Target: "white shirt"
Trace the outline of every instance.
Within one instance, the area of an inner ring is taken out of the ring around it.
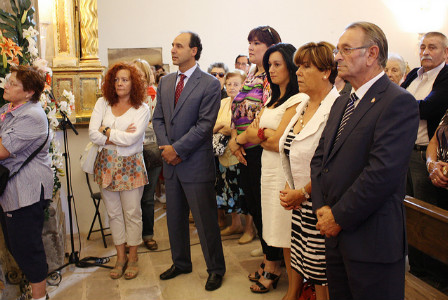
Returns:
[[[175,90],[180,79],[180,75],[182,74],[186,76],[184,79],[184,86],[185,86],[188,80],[191,76],[198,66],[197,62],[193,67],[187,70],[186,72],[182,73],[179,70],[177,73],[177,77],[175,87]]]
[[[111,107],[104,98],[99,98],[92,113],[89,125],[89,137],[92,142],[100,146],[98,151],[100,151],[104,148],[117,150],[117,154],[120,156],[129,156],[143,151],[143,143],[145,130],[148,125],[151,115],[148,105],[144,103],[137,109],[133,107],[129,108],[123,115],[117,117],[111,112]],[[107,137],[97,130],[102,126],[111,127],[109,140],[116,145],[105,145]],[[126,130],[131,123],[135,123],[136,131],[132,133],[126,132]]]
[[[371,87],[374,83],[382,77],[385,73],[386,72],[382,71],[376,76],[364,84],[356,90],[353,87],[351,93],[356,93],[357,96],[359,100],[355,101],[354,104],[355,108],[356,108],[360,101]]]
[[[445,61],[435,68],[426,72],[421,67],[417,72],[417,76],[411,83],[406,90],[410,93],[417,99],[425,99],[429,94],[432,90],[433,85],[439,73],[445,65]],[[427,129],[427,120],[420,119],[417,137],[415,144],[425,146],[429,144],[429,139]]]

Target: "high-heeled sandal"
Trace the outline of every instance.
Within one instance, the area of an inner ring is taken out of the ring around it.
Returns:
[[[257,282],[261,277],[262,276],[258,273],[258,269],[256,272],[255,270],[254,276],[250,276],[253,274],[249,274],[248,276],[248,279],[253,282]],[[264,272],[264,270],[265,265],[263,261],[260,265],[260,267]]]
[[[133,261],[135,262],[130,262],[129,261],[128,266],[124,275],[124,278],[128,280],[133,279],[137,277],[139,271],[138,262],[139,261]]]
[[[126,262],[121,262],[117,261],[114,267],[110,272],[110,277],[113,279],[117,279],[121,278],[127,266],[128,262],[128,260],[124,261]]]
[[[281,274],[279,275],[277,275],[273,273],[269,273],[264,271],[262,276],[266,279],[267,279],[273,282],[268,286],[267,287],[264,285],[259,281],[258,280],[255,284],[259,287],[259,290],[255,290],[252,285],[250,288],[251,292],[256,293],[265,293],[269,292],[271,287],[274,289],[276,289],[278,282],[281,276]]]

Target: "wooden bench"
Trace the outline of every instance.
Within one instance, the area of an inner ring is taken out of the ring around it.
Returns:
[[[448,211],[442,209],[430,204],[414,198],[406,196],[405,200],[406,214],[407,236],[408,244],[444,263],[448,265]],[[444,294],[418,278],[407,272],[405,283],[405,300],[448,300],[448,296]]]

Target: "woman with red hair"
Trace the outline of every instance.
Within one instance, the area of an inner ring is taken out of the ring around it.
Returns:
[[[99,184],[109,218],[112,235],[117,252],[117,259],[115,267],[111,271],[109,276],[113,279],[118,279],[124,274],[125,279],[134,279],[138,273],[138,263],[137,248],[142,242],[142,213],[140,203],[144,187],[148,182],[142,151],[143,147],[144,132],[150,119],[150,110],[144,102],[146,95],[145,83],[140,72],[135,66],[125,63],[118,63],[111,67],[106,74],[102,88],[104,97],[98,100],[92,113],[89,128],[89,136],[92,142],[100,146],[94,169],[94,180]],[[129,258],[126,254],[125,242],[129,247]]]

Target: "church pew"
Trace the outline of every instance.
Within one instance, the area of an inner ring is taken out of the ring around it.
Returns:
[[[407,236],[408,244],[448,265],[448,211],[442,209],[430,204],[414,198],[406,196],[405,200],[406,214]],[[448,300],[448,296],[442,293],[428,284],[411,274],[407,272],[405,284],[405,300]]]

